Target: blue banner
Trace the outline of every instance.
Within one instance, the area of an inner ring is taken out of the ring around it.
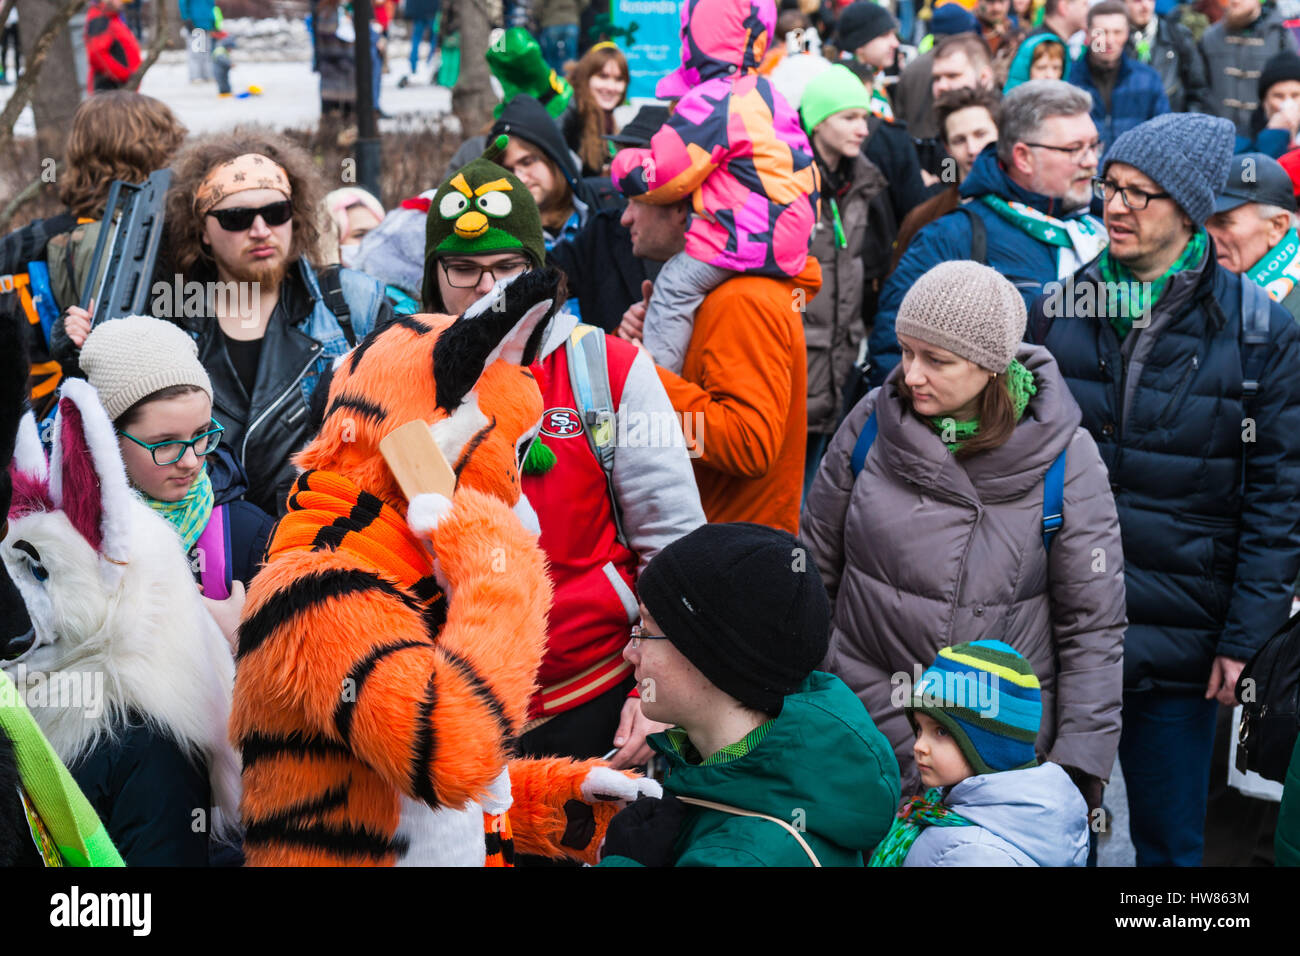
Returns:
[[[680,65],[680,8],[675,0],[613,0],[611,13],[615,26],[625,29],[635,22],[634,44],[627,44],[625,40],[619,44],[626,56],[630,73],[629,98],[638,97],[653,98],[657,81]]]

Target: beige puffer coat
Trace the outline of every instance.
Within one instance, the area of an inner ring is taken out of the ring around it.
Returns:
[[[1043,719],[1037,746],[1041,757],[1108,779],[1119,741],[1122,698],[1122,641],[1126,623],[1122,549],[1116,511],[1104,464],[1051,355],[1042,347],[1022,345],[1018,359],[1034,373],[1038,390],[1009,441],[963,462],[952,456],[930,425],[909,412],[895,390],[902,366],[852,411],[835,435],[812,486],[801,521],[801,535],[811,547],[834,605],[831,647],[823,668],[839,676],[857,693],[898,754],[905,795],[920,791],[912,754],[913,732],[900,706],[914,682],[943,646],[983,639],[1003,640],[1027,657],[1042,685]],[[1063,525],[1048,554],[1041,539],[1045,473],[1068,442]],[[849,461],[859,433],[874,408],[879,433],[856,480]]]

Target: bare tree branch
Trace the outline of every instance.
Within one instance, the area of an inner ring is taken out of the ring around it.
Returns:
[[[67,0],[63,7],[48,21],[29,54],[26,67],[14,88],[14,92],[0,114],[0,155],[6,154],[13,138],[13,129],[22,110],[28,103],[33,92],[43,63],[57,36],[67,28],[69,20],[88,5],[89,0]]]
[[[169,27],[169,3],[164,0],[157,0],[154,4],[153,35],[147,56],[143,60],[140,66],[127,84],[126,88],[132,91],[138,91],[144,75],[154,64],[168,43],[167,31]]]
[[[6,23],[13,8],[16,6],[17,0],[3,0],[0,4],[0,29]]]

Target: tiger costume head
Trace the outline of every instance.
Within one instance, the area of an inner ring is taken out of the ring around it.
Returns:
[[[379,451],[379,443],[394,429],[416,418],[428,422],[434,438],[457,477],[457,487],[471,487],[514,505],[520,498],[520,467],[539,428],[543,411],[540,389],[529,367],[538,355],[549,320],[563,300],[561,274],[552,269],[527,272],[500,283],[460,317],[428,314],[401,317],[367,337],[336,368],[319,436],[295,458],[299,467],[339,472],[400,511],[405,511],[405,498]]]

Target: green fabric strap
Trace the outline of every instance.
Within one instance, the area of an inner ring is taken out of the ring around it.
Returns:
[[[975,825],[942,803],[942,789],[931,788],[922,796],[916,796],[909,800],[898,813],[885,837],[872,854],[868,867],[901,867],[913,844],[927,826],[953,827]]]
[[[1031,397],[1037,393],[1033,373],[1014,358],[1006,370],[1006,386],[1012,398],[1017,420],[1022,417]],[[949,417],[932,417],[928,421],[940,437],[953,436],[953,440],[944,442],[949,451],[955,451],[962,443],[978,434],[979,420],[956,421]]]
[[[1199,266],[1207,251],[1208,243],[1204,229],[1199,229],[1193,235],[1181,254],[1163,275],[1151,282],[1138,282],[1126,265],[1113,259],[1108,248],[1099,259],[1098,264],[1102,279],[1115,294],[1106,296],[1107,301],[1114,301],[1119,309],[1108,317],[1119,338],[1123,340],[1133,328],[1134,318],[1138,316],[1149,316],[1173,275]]]
[[[177,502],[163,502],[142,494],[142,498],[149,507],[163,516],[175,529],[182,539],[187,552],[194,547],[211,517],[214,503],[214,498],[211,481],[205,466],[184,497]]]
[[[12,741],[23,787],[50,833],[66,865],[80,867],[120,867],[125,865],[98,816],[62,762],[51,747],[23,702],[20,693],[8,675],[0,670],[0,728]]]

